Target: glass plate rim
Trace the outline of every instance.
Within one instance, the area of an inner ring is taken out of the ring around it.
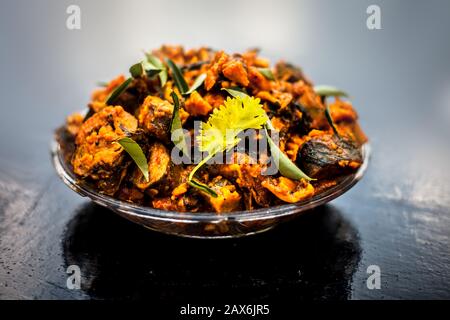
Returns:
[[[305,211],[326,203],[340,196],[353,187],[363,176],[367,169],[371,152],[371,147],[369,142],[364,143],[361,148],[363,157],[363,162],[357,172],[346,177],[338,184],[317,195],[310,199],[292,204],[286,204],[252,210],[244,210],[227,213],[207,212],[189,212],[167,211],[150,207],[146,207],[126,202],[104,194],[99,193],[85,185],[78,183],[76,178],[72,172],[70,172],[62,158],[61,148],[55,136],[51,144],[51,154],[52,162],[57,174],[68,187],[77,193],[83,196],[88,197],[94,202],[105,207],[140,218],[146,219],[150,218],[167,221],[188,222],[220,222],[224,220],[251,221],[266,219],[271,219]]]

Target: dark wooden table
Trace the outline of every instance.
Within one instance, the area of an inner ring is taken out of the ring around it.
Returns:
[[[104,38],[106,32],[127,34],[110,20],[120,16],[122,5],[109,6],[109,15],[88,1],[80,1],[86,20],[81,31],[65,30],[65,4],[43,1],[39,4],[11,1],[2,3],[0,16],[2,77],[1,81],[0,156],[0,299],[127,299],[150,298],[157,302],[171,301],[188,302],[261,301],[316,299],[361,299],[450,298],[450,199],[449,158],[450,45],[447,40],[449,28],[449,4],[408,4],[408,10],[395,4],[383,5],[383,30],[369,31],[365,26],[365,9],[369,3],[359,2],[308,4],[292,2],[282,11],[302,10],[313,16],[321,15],[321,19],[291,22],[288,28],[317,30],[319,40],[315,41],[299,31],[289,35],[302,40],[280,53],[276,46],[294,41],[268,34],[268,39],[256,38],[270,58],[285,57],[301,64],[317,83],[332,83],[348,89],[372,143],[373,155],[367,174],[362,181],[349,192],[331,203],[264,234],[241,239],[209,241],[177,238],[156,233],[133,224],[73,193],[57,177],[50,163],[49,146],[53,129],[62,123],[65,115],[84,106],[93,84],[126,69],[115,67],[130,64],[138,47],[157,46],[159,38],[126,43],[116,50],[117,43]],[[79,265],[82,275],[81,290],[69,290],[66,285],[68,265]],[[372,290],[367,288],[368,269],[373,264],[381,269],[381,288]],[[222,47],[240,51],[249,40],[234,42],[235,38],[229,34],[222,37]],[[204,28],[196,28],[200,42],[219,44]],[[179,29],[162,33],[172,42],[181,42]],[[151,28],[143,22],[142,30],[132,30],[142,36]],[[201,27],[195,19],[189,19],[192,27]],[[179,3],[180,11],[192,10]],[[274,24],[284,20],[276,15]]]

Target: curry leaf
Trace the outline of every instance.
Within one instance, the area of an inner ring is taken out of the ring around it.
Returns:
[[[236,98],[243,98],[249,95],[242,89],[240,88],[223,88],[220,90],[224,90],[225,91],[233,97]]]
[[[324,98],[323,101],[326,106],[325,107],[325,114],[326,118],[333,130],[336,135],[339,136],[339,134],[336,128],[336,126],[331,116],[331,114],[329,106],[326,102],[325,98],[329,96],[333,96],[337,97],[341,96],[348,97],[347,93],[335,87],[324,85],[320,85],[313,88],[316,93]]]
[[[126,90],[132,81],[134,79],[131,77],[127,79],[112,92],[109,96],[106,101],[106,105],[112,105],[115,101],[120,95],[120,94]]]
[[[149,180],[148,163],[146,158],[140,146],[132,139],[128,137],[125,137],[118,140],[117,141],[123,148],[131,157],[134,161],[144,176],[146,181],[148,182]]]
[[[137,78],[141,76],[145,73],[146,73],[148,77],[152,77],[156,75],[162,73],[163,69],[157,67],[153,64],[146,60],[144,60],[131,66],[129,70],[133,78]]]
[[[146,72],[147,76],[151,78],[152,77],[156,75],[162,76],[161,75],[161,73],[164,71],[160,69],[156,69],[150,68],[145,70],[147,71]]]
[[[133,78],[138,78],[143,75],[144,71],[144,67],[142,61],[131,66],[129,70],[130,73]]]
[[[285,177],[296,180],[305,179],[308,181],[314,180],[306,175],[303,171],[296,166],[278,147],[269,135],[267,130],[267,126],[266,124],[265,131],[267,139],[270,149],[273,160],[277,166],[281,174]]]
[[[164,68],[164,66],[157,67],[152,63],[147,60],[145,60],[141,62],[144,70],[146,73],[148,77],[152,77],[162,72]]]
[[[181,94],[184,95],[189,91],[189,88],[183,76],[182,72],[176,64],[170,59],[168,59],[167,62],[168,65],[172,71],[172,75],[174,79],[176,85]]]
[[[164,67],[163,63],[162,62],[159,58],[154,55],[150,53],[146,53],[146,57],[148,62],[156,68],[159,69],[163,69]]]
[[[314,91],[319,95],[324,97],[333,96],[337,97],[341,96],[348,97],[348,94],[344,91],[332,86],[324,85],[314,86]]]
[[[269,80],[275,80],[274,74],[273,74],[271,69],[269,68],[257,68],[260,73]]]
[[[339,134],[336,128],[336,126],[331,116],[331,114],[330,110],[329,105],[326,105],[325,112],[325,113],[327,120],[332,128],[334,132],[338,137],[339,135]]]
[[[108,82],[103,81],[99,81],[98,83],[97,81],[97,86],[102,87],[107,87],[108,86]]]
[[[150,77],[156,74],[156,73],[152,75],[150,74],[157,71],[156,70],[161,70],[157,73],[159,77],[160,78],[161,86],[162,88],[166,84],[168,76],[166,67],[164,65],[159,58],[150,53],[146,53],[147,61],[152,67],[147,72],[147,74],[148,72]],[[155,71],[152,72],[152,70],[155,70]]]
[[[198,76],[192,85],[189,89],[185,94],[185,95],[189,95],[190,94],[202,85],[205,80],[207,75],[204,73]]]
[[[166,84],[168,77],[167,69],[164,68],[159,74],[158,76],[159,76],[161,84],[161,87],[164,87],[165,83]]]
[[[184,155],[188,155],[189,151],[187,145],[183,131],[181,119],[179,114],[180,106],[178,97],[175,92],[172,92],[171,95],[174,103],[174,107],[171,126],[171,130],[170,130],[172,138],[173,143],[182,151]]]

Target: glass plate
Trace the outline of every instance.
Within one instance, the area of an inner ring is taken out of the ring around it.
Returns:
[[[356,173],[346,176],[338,184],[307,200],[292,204],[287,204],[248,211],[237,211],[229,213],[203,212],[184,212],[166,211],[125,202],[97,192],[85,184],[80,183],[69,167],[65,162],[60,143],[56,139],[52,141],[51,150],[52,161],[57,173],[64,183],[74,191],[100,205],[108,208],[125,218],[153,230],[169,234],[187,237],[202,238],[227,238],[245,236],[267,231],[280,223],[295,217],[306,211],[330,201],[343,194],[358,182],[362,177],[367,168],[370,154],[370,147],[369,143],[362,145],[363,163]]]

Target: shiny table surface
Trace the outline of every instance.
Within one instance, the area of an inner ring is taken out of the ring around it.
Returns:
[[[450,43],[446,41],[450,28],[450,4],[440,0],[420,4],[404,1],[382,2],[383,30],[369,31],[365,25],[367,1],[287,1],[278,14],[273,12],[270,1],[259,1],[258,15],[274,25],[270,28],[250,14],[248,24],[256,27],[243,30],[229,25],[256,10],[249,3],[241,7],[242,12],[230,17],[233,10],[203,1],[204,14],[181,2],[167,2],[179,24],[189,25],[188,31],[165,22],[162,2],[131,2],[127,6],[119,2],[103,2],[79,1],[85,21],[80,31],[68,31],[65,27],[67,2],[3,1],[0,12],[2,46],[0,52],[3,76],[1,80],[0,157],[0,299],[127,299],[150,298],[157,302],[222,302],[228,299],[247,302],[293,301],[315,299],[412,299],[450,298],[450,155],[448,139],[450,135]],[[199,240],[178,238],[155,233],[133,224],[75,194],[60,182],[51,165],[49,152],[52,130],[62,123],[66,115],[83,107],[96,81],[110,78],[138,59],[140,47],[152,48],[163,42],[178,43],[194,46],[205,43],[235,52],[256,45],[263,48],[262,54],[272,59],[285,58],[301,65],[316,83],[332,83],[349,91],[372,145],[372,158],[366,176],[349,192],[332,202],[264,234],[233,240]],[[79,265],[82,275],[81,290],[69,290],[66,285],[68,265]],[[368,267],[377,265],[381,272],[381,288],[372,290],[367,287]],[[217,13],[217,19],[208,28],[203,25],[200,17]],[[154,21],[143,20],[142,8],[150,9],[156,10]],[[124,12],[136,18],[119,19]],[[151,33],[160,23],[161,33]],[[112,39],[125,39],[123,44]]]

